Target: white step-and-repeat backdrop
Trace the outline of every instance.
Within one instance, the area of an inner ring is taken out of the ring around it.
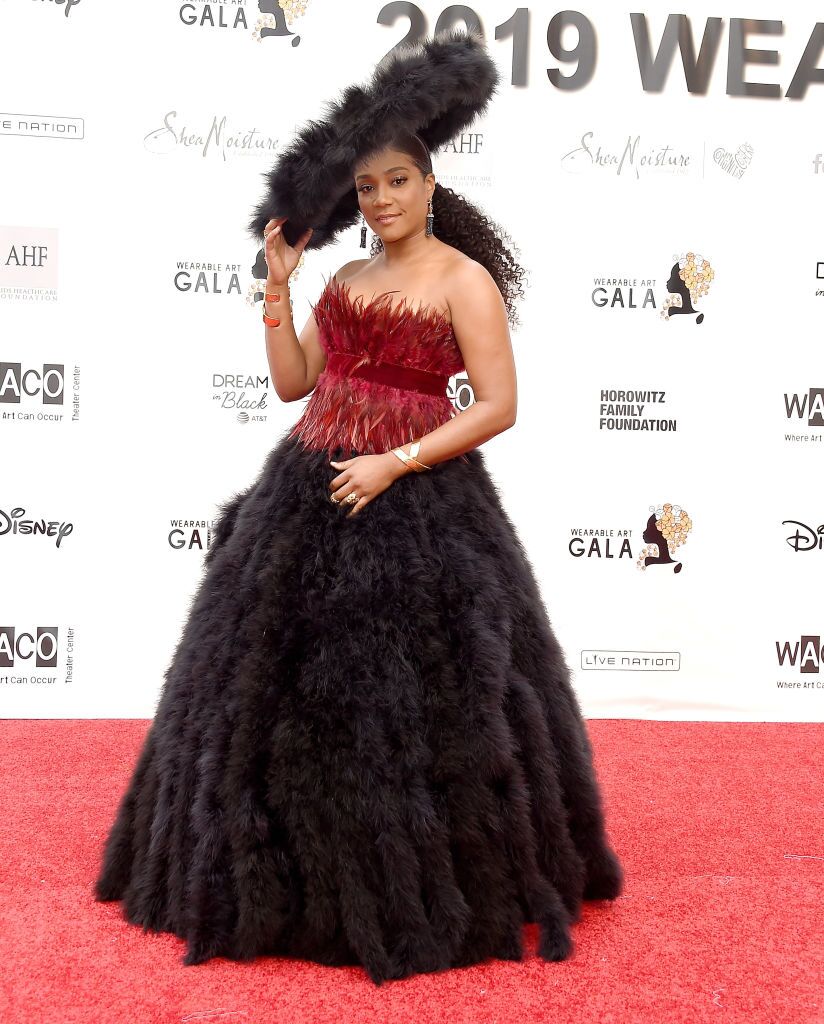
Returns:
[[[486,2],[463,5],[356,0],[98,3],[93,0],[5,0],[0,7],[0,452],[0,716],[36,718],[149,717],[200,577],[217,505],[256,477],[267,454],[303,408],[278,401],[268,375],[260,301],[262,258],[244,228],[270,165],[293,131],[350,81],[364,81],[379,58],[399,42],[466,19],[481,26],[504,81],[490,114],[435,160],[436,177],[482,207],[514,240],[529,277],[514,345],[520,386],[518,423],[482,447],[529,553],[587,716],[706,720],[822,721],[824,609],[824,357],[820,329],[824,282],[822,230],[824,30],[810,4],[791,2],[638,7],[597,0],[577,11]],[[357,226],[334,246],[308,255],[292,290],[300,328],[327,274],[361,253]],[[471,380],[452,380],[456,409],[472,401]]]

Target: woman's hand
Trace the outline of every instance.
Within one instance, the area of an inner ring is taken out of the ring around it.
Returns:
[[[297,241],[294,247],[288,245],[283,236],[282,226],[287,217],[273,218],[267,223],[264,232],[264,255],[268,268],[269,280],[279,284],[286,284],[291,274],[299,262],[301,255],[313,232],[313,228],[308,228]]]
[[[397,479],[411,471],[391,452],[376,454],[360,455],[348,460],[333,461],[329,464],[342,471],[330,481],[329,487],[335,500],[344,503],[344,507],[350,508],[347,517],[357,514],[370,501],[385,490]],[[355,492],[358,497],[357,503],[350,504],[344,501],[346,495]]]

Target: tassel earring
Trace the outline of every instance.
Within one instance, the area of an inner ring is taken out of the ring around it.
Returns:
[[[430,237],[433,233],[433,225],[434,215],[432,211],[432,201],[430,197],[428,201],[428,211],[426,217],[426,223],[425,234]]]
[[[365,219],[362,214],[361,236],[360,239],[360,248],[366,248],[366,244],[367,226]]]

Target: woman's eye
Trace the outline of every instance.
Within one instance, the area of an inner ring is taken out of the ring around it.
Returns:
[[[397,176],[392,179],[393,184],[398,182],[403,183],[408,179],[404,176]],[[372,189],[371,185],[365,183],[358,188],[358,192],[362,192],[368,189]]]

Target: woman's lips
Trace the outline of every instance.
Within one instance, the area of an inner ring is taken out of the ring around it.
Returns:
[[[382,215],[377,217],[376,219],[379,223],[386,224],[390,223],[400,215],[394,214],[396,215]]]

